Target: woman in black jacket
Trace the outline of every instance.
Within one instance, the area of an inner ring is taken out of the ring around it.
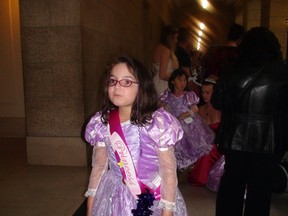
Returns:
[[[233,64],[229,65],[219,78],[217,87],[215,89],[212,100],[213,106],[222,111],[221,124],[216,139],[219,149],[224,153],[226,162],[224,175],[222,176],[216,202],[216,216],[241,216],[244,210],[244,216],[268,216],[270,211],[270,207],[272,192],[272,175],[273,171],[279,163],[288,147],[288,73],[287,68],[283,61],[278,40],[272,32],[265,28],[261,27],[255,27],[246,33],[239,47],[239,55],[237,60]],[[244,199],[245,190],[247,190],[246,199]],[[245,207],[243,211],[244,201],[245,200]]]

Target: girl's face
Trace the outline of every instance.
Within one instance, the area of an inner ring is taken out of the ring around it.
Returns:
[[[203,85],[202,88],[202,93],[201,91],[203,99],[205,103],[210,103],[213,92],[213,85],[211,84],[207,85]]]
[[[185,75],[181,75],[183,76],[177,76],[172,82],[175,88],[175,92],[184,91],[185,88],[187,84],[187,80]]]
[[[110,76],[110,85],[108,85],[108,94],[109,98],[112,103],[120,108],[127,107],[131,109],[134,102],[136,98],[138,91],[138,82],[130,71],[125,63],[120,63],[116,65],[115,65],[112,70]],[[124,86],[120,86],[122,85],[126,85],[126,87]],[[116,85],[115,83],[116,80]]]

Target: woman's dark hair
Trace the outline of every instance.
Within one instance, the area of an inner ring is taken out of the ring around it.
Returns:
[[[227,36],[227,40],[230,40],[235,41],[240,40],[245,33],[245,30],[243,26],[235,23],[230,26],[229,31]]]
[[[184,42],[190,39],[191,38],[191,34],[187,28],[181,27],[180,29],[179,27],[178,34],[178,42]]]
[[[273,32],[264,27],[253,27],[243,36],[242,41],[239,46],[239,63],[241,64],[255,66],[264,64],[264,63],[282,59],[281,47],[279,42]]]
[[[186,73],[183,69],[179,68],[177,69],[175,69],[170,76],[168,82],[168,86],[171,91],[171,92],[175,92],[175,87],[173,83],[172,82],[178,77],[180,77],[184,75],[187,81],[188,81],[188,77]],[[184,90],[187,91],[188,91],[188,89],[187,84]]]
[[[147,68],[139,61],[133,58],[125,56],[118,57],[112,62],[106,66],[105,77],[105,81],[109,79],[111,72],[115,65],[122,63],[126,64],[128,69],[138,82],[138,92],[135,100],[132,107],[131,116],[130,120],[132,124],[143,125],[147,123],[151,120],[153,112],[158,109],[158,98],[157,93],[154,86],[153,80]],[[106,125],[108,122],[110,109],[111,110],[119,108],[113,104],[110,100],[108,94],[108,88],[105,84],[104,92],[104,96],[102,108],[102,122]]]
[[[173,40],[173,36],[178,33],[178,29],[172,26],[172,25],[168,25],[166,26],[162,29],[160,39],[160,43],[168,48],[173,50],[175,45]]]

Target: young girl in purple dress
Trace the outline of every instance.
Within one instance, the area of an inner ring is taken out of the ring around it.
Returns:
[[[188,167],[194,163],[202,156],[209,153],[211,150],[214,137],[214,133],[208,126],[205,122],[202,117],[197,114],[198,110],[197,104],[199,103],[199,97],[192,91],[186,91],[188,78],[184,70],[180,69],[176,69],[172,73],[168,82],[169,88],[160,96],[160,100],[164,108],[178,119],[184,131],[184,136],[182,140],[175,146],[175,153],[177,164],[177,169],[183,169]]]
[[[165,216],[187,216],[186,204],[177,186],[176,164],[174,153],[174,145],[184,136],[181,126],[175,117],[158,106],[158,97],[152,80],[147,69],[137,60],[124,56],[118,58],[106,68],[106,79],[105,95],[102,110],[93,116],[86,127],[85,138],[93,147],[92,169],[88,189],[85,195],[88,197],[87,204],[87,215],[98,216],[132,216],[142,215]]]

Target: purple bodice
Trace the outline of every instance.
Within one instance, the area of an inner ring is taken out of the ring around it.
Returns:
[[[194,92],[187,92],[185,91],[183,95],[179,97],[174,96],[170,90],[166,90],[160,97],[160,100],[165,103],[167,104],[167,110],[173,115],[177,117],[178,116],[182,113],[187,112],[193,104],[198,104],[200,99],[199,98]]]
[[[183,131],[180,124],[175,117],[162,109],[155,111],[149,124],[142,126],[134,125],[129,121],[120,124],[125,137],[138,176],[141,181],[148,186],[154,189],[152,182],[156,176],[162,177],[160,172],[159,159],[157,154],[158,150],[164,150],[178,142],[183,136]],[[109,170],[104,172],[100,180],[96,193],[92,208],[92,216],[132,216],[131,210],[136,208],[136,200],[132,195],[127,186],[123,184],[120,170],[109,139],[109,125],[106,125],[101,122],[101,113],[97,112],[91,119],[86,127],[85,136],[86,140],[93,146],[95,145],[100,146],[106,145],[109,164]],[[175,188],[176,192],[176,212],[172,215],[177,216],[187,216],[187,209],[183,198],[178,188]],[[151,208],[153,212],[152,216],[162,216],[162,209],[158,205],[160,201],[156,200]],[[160,188],[161,197],[162,195],[162,189]],[[161,185],[164,180],[162,178]]]
[[[159,170],[159,166],[157,152],[157,148],[165,148],[172,146],[180,140],[183,135],[183,131],[178,121],[170,114],[162,109],[158,109],[154,114],[150,124],[142,127],[131,124],[129,120],[121,124],[121,126],[126,140],[137,172],[139,177],[144,183],[149,184],[158,174]],[[108,150],[109,166],[116,176],[122,181],[121,173],[113,150],[108,136],[109,130],[109,125],[104,125],[101,121],[101,114],[97,113],[90,121],[86,128],[85,138],[91,145],[95,145],[99,142],[105,142]]]
[[[175,155],[178,169],[186,168],[193,164],[197,160],[204,155],[209,153],[212,148],[212,145],[214,137],[214,133],[210,129],[204,120],[200,115],[196,113],[185,119],[180,119],[179,121],[184,131],[184,136],[182,140],[175,146]],[[199,104],[199,97],[193,92],[189,92],[185,91],[182,96],[176,97],[170,90],[166,90],[160,97],[160,101],[165,102],[165,109],[169,112],[176,117],[186,112],[191,109],[191,106]]]

